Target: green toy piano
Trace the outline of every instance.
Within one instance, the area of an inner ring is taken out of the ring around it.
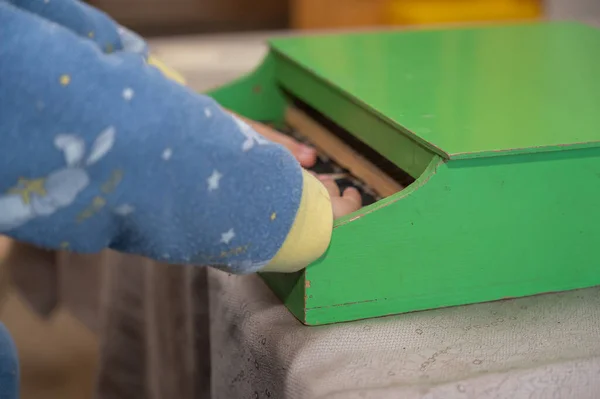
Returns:
[[[600,30],[574,23],[538,23],[500,26],[322,35],[284,38],[271,41],[269,54],[253,73],[210,94],[227,107],[251,119],[267,121],[312,143],[321,153],[320,159],[345,181],[359,184],[367,204],[362,209],[336,222],[330,247],[323,257],[300,274],[263,274],[265,282],[299,320],[310,326],[589,287],[600,283]]]

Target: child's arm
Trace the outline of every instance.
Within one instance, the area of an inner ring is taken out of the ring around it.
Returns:
[[[149,55],[147,45],[143,39],[136,34],[119,25],[103,12],[79,0],[5,0],[9,3],[23,11],[27,12],[68,29],[74,34],[86,39],[96,44],[101,51],[108,53],[125,51],[145,56]]]
[[[170,262],[210,265],[238,273],[266,270],[289,271],[300,269],[321,255],[328,246],[333,218],[330,199],[325,188],[313,177],[305,172],[285,149],[266,140],[247,125],[224,111],[210,98],[198,95],[166,78],[137,55],[125,52],[106,54],[88,40],[78,37],[68,30],[4,3],[0,3],[0,24],[3,34],[0,61],[0,233],[43,247],[68,249],[79,252],[95,252],[107,247]]]
[[[169,68],[149,53],[147,43],[135,33],[119,25],[107,15],[101,11],[78,0],[54,0],[50,1],[32,0],[10,0],[8,1],[21,9],[34,14],[51,22],[61,25],[80,37],[95,43],[101,51],[108,53],[124,51],[137,54],[147,59],[148,63],[158,68],[167,77],[181,84],[185,84],[185,80],[179,73]],[[284,145],[304,167],[312,167],[316,161],[316,151],[312,148],[306,146],[257,122],[245,120],[258,132],[262,134],[272,141]]]

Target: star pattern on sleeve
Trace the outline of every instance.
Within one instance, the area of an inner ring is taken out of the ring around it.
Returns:
[[[32,194],[36,194],[42,197],[46,197],[47,193],[45,189],[45,178],[35,179],[31,179],[19,178],[17,187],[8,190],[8,194],[15,194],[20,196],[24,204],[30,204]]]
[[[124,89],[122,93],[123,98],[127,101],[131,101],[135,94],[133,89],[129,87],[128,87]]]
[[[218,189],[219,187],[220,181],[223,176],[218,170],[214,170],[210,177],[207,180],[208,187],[208,191],[211,192]]]
[[[245,138],[242,144],[242,151],[246,152],[252,149],[255,145],[267,145],[271,143],[258,133],[248,124],[237,117],[232,115],[231,117],[236,124],[240,132]]]
[[[220,243],[227,244],[228,244],[232,241],[235,236],[235,233],[233,228],[232,228],[228,230],[228,231],[221,234],[221,238]]]
[[[135,211],[135,209],[132,205],[128,204],[122,204],[115,208],[114,211],[117,215],[122,216],[127,216],[131,214]]]
[[[60,79],[60,84],[63,86],[67,86],[69,85],[71,81],[71,77],[67,74],[63,74],[62,76],[61,74],[59,81]]]

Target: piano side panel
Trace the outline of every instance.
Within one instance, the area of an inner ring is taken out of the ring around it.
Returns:
[[[305,311],[306,307],[306,301],[305,292],[306,288],[305,271],[301,271],[293,274],[269,273],[261,273],[260,276],[274,293],[298,320],[304,321],[306,317]]]
[[[337,223],[330,248],[325,256],[305,271],[305,289],[302,295],[306,302],[304,323],[311,325],[334,323],[401,313],[590,287],[600,284],[600,274],[595,259],[600,258],[600,214],[597,209],[600,187],[598,183],[600,148],[437,163],[409,188]]]
[[[284,114],[287,103],[285,98],[282,92],[276,83],[275,76],[275,59],[273,55],[269,54],[257,68],[249,74],[228,84],[207,93],[224,107],[250,119],[261,121],[270,121],[278,123],[282,122],[284,118]]]

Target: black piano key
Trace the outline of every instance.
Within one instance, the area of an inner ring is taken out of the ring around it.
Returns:
[[[352,178],[348,170],[340,166],[324,154],[320,153],[314,166],[308,169],[317,174],[323,174],[348,175],[348,178],[339,178],[335,180],[342,194],[346,188],[352,187],[356,188],[359,192],[362,198],[363,206],[367,206],[376,202],[380,199],[371,189],[362,182],[357,179]],[[279,132],[295,139],[299,142],[307,145],[312,146],[309,140],[298,132],[288,126],[284,126],[277,129]]]
[[[308,169],[311,171],[318,174],[329,174],[336,173],[335,168],[335,167],[330,161],[328,158],[322,156],[318,156],[315,165]]]

